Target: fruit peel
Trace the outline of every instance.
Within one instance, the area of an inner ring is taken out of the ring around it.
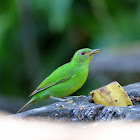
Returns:
[[[95,103],[99,104],[103,104],[105,107],[110,106],[131,106],[133,105],[129,97],[126,92],[118,82],[115,81],[105,86],[95,90],[91,91],[90,94],[92,97]]]

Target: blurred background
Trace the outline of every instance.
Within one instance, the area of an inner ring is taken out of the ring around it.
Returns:
[[[50,73],[63,64],[69,62],[76,50],[81,49],[81,48],[102,49],[103,51],[95,56],[90,65],[90,69],[89,76],[84,86],[73,95],[88,95],[91,90],[98,88],[113,81],[117,81],[122,85],[130,84],[135,82],[139,82],[140,76],[140,0],[86,0],[88,1],[82,0],[79,1],[73,0],[8,0],[0,2],[0,109],[14,113],[28,101],[31,93]],[[32,108],[48,104],[50,103],[47,100],[36,104],[30,107]]]

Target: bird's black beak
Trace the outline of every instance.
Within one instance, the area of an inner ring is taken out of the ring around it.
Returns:
[[[94,49],[96,50],[92,50],[86,55],[90,55],[88,56],[93,55],[97,53],[103,51],[99,49]]]

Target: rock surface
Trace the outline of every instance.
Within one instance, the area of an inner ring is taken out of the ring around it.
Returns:
[[[137,83],[129,85],[123,87],[127,92],[127,93],[132,99],[134,106],[122,107],[114,107],[116,106],[104,107],[103,105],[99,105],[88,101],[92,98],[90,96],[86,97],[87,96],[73,97],[71,95],[71,99],[69,100],[70,97],[68,97],[68,101],[63,102],[59,102],[49,105],[34,109],[30,110],[18,114],[12,115],[14,116],[23,118],[28,116],[33,117],[37,116],[49,118],[59,119],[63,120],[80,121],[100,120],[106,120],[119,119],[136,120],[140,119],[140,82],[138,83]]]
[[[65,102],[59,102],[49,105],[34,109],[17,114],[16,115],[16,116],[21,117],[34,116],[38,116],[52,118],[64,120],[69,120],[69,119],[73,121],[83,120],[85,121],[92,120],[96,119],[94,118],[99,115],[99,112],[105,107],[102,105],[98,105],[94,103],[94,104],[89,102],[89,97],[83,96],[76,98],[75,97],[71,97],[71,99]]]

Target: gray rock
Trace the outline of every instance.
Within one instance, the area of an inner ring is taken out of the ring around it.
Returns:
[[[14,115],[14,116],[23,118],[29,116],[34,118],[35,116],[42,117],[58,119],[65,120],[78,121],[82,121],[101,120],[105,120],[120,119],[135,120],[139,120],[140,118],[140,103],[139,99],[140,95],[140,82],[138,83],[133,84],[125,86],[124,87],[131,99],[133,96],[133,102],[134,106],[122,107],[111,106],[109,107],[104,107],[103,105],[99,105],[88,101],[92,99],[91,98],[90,96],[81,96],[77,97],[71,96],[71,100],[63,102],[59,102],[49,105],[34,109],[30,110],[17,114]],[[69,99],[70,99],[70,97],[66,98]]]
[[[23,118],[26,117],[30,116],[35,117],[33,116],[44,117],[58,119],[65,120],[80,121],[78,120],[83,121],[81,120],[87,121],[95,119],[95,118],[98,114],[100,111],[98,110],[102,110],[104,107],[103,105],[99,105],[94,103],[94,104],[89,102],[89,97],[85,96],[77,97],[71,97],[71,100],[69,100],[65,102],[59,102],[49,105],[34,109],[17,114],[15,116]],[[70,98],[69,96],[68,100]]]
[[[132,84],[131,84],[123,87],[126,92],[127,90],[127,94],[128,94],[130,98],[134,97],[137,99],[132,100],[132,102],[134,105],[135,106],[140,106],[140,82]]]
[[[125,107],[119,107],[112,106],[108,107],[104,107],[103,109],[97,117],[96,120],[105,120],[120,119],[135,120],[136,120],[140,119],[140,107],[133,106]]]

